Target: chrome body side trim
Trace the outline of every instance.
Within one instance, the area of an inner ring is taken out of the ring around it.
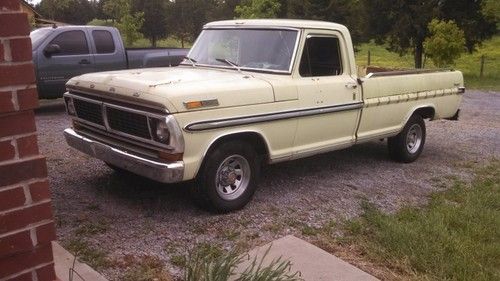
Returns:
[[[259,115],[254,115],[225,119],[220,119],[203,121],[187,124],[184,129],[187,131],[198,131],[214,129],[259,123],[294,118],[324,114],[350,110],[361,109],[363,106],[363,102],[352,103],[318,108],[309,108],[290,111],[277,112]]]
[[[141,176],[163,183],[173,183],[182,181],[184,174],[184,164],[182,161],[178,161],[170,163],[164,163],[151,160],[141,157],[85,137],[79,134],[72,129],[69,128],[64,131],[64,136],[68,145],[84,153],[108,163]]]
[[[392,76],[403,75],[420,74],[429,73],[444,72],[448,72],[453,71],[452,69],[448,69],[444,68],[445,69],[418,69],[406,70],[388,71],[376,72],[372,72],[366,75],[364,78],[370,78],[383,77]]]

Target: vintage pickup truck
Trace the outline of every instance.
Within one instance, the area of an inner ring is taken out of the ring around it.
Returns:
[[[45,99],[61,98],[65,90],[65,84],[72,77],[92,72],[118,70],[132,68],[167,66],[176,66],[182,61],[189,49],[169,48],[125,48],[119,30],[113,27],[97,26],[56,26],[36,29],[29,34],[32,41],[32,52],[37,80],[37,87],[40,98]]]
[[[197,202],[215,211],[226,212],[242,208],[251,198],[256,188],[260,170],[266,164],[280,162],[344,148],[363,142],[387,138],[390,156],[400,162],[413,162],[422,152],[426,138],[425,119],[435,120],[441,118],[457,119],[460,101],[465,90],[461,72],[451,70],[437,71],[423,70],[371,73],[362,77],[358,76],[350,34],[345,26],[329,22],[289,20],[231,20],[210,23],[205,26],[184,62],[179,67],[131,70],[88,74],[71,79],[67,84],[67,92],[64,96],[68,114],[72,117],[73,127],[63,131],[70,146],[105,162],[117,171],[128,171],[164,183],[194,180],[189,186]]]

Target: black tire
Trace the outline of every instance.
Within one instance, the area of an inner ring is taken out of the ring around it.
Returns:
[[[260,159],[255,150],[250,144],[242,141],[232,141],[218,145],[207,154],[196,179],[191,185],[190,191],[193,198],[198,205],[206,209],[220,213],[225,213],[241,209],[250,201],[257,187],[257,183],[260,173]]]
[[[425,142],[426,136],[426,130],[425,123],[421,115],[412,115],[401,132],[397,135],[388,139],[388,144],[389,154],[391,158],[399,162],[410,163],[414,161],[419,157],[423,150]]]

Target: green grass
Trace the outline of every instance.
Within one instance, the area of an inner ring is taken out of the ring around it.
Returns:
[[[477,51],[471,54],[467,53],[463,53],[461,57],[450,67],[462,71],[464,75],[466,87],[471,88],[476,88],[486,90],[493,90],[500,91],[500,36],[495,36],[491,39],[483,42],[482,46],[478,47]],[[407,54],[401,57],[397,53],[389,52],[382,46],[377,45],[373,43],[367,43],[358,46],[359,52],[356,53],[357,64],[361,66],[367,66],[368,51],[370,50],[371,56],[371,61],[370,65],[392,68],[414,68],[413,54]],[[479,78],[481,58],[483,54],[485,57],[485,61],[483,74],[483,78]],[[435,68],[431,60],[427,59],[425,63],[425,68]]]
[[[424,208],[408,207],[395,214],[384,214],[366,203],[364,215],[359,219],[347,224],[348,233],[353,237],[351,244],[360,246],[371,260],[396,271],[410,273],[411,278],[418,280],[500,280],[500,161],[493,161],[491,164],[477,171],[477,178],[469,185],[457,181],[453,187],[447,191],[433,195],[428,205]]]
[[[81,261],[88,264],[90,266],[95,269],[100,269],[108,267],[111,264],[107,256],[107,253],[100,249],[91,245],[91,244],[77,236],[77,237],[71,239],[63,246],[72,253]]]
[[[120,280],[127,281],[170,281],[175,280],[170,274],[164,267],[164,263],[158,258],[153,256],[143,256],[139,258],[134,258],[132,262],[130,267],[126,270],[124,275]]]

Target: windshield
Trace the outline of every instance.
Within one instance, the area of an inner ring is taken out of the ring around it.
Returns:
[[[244,70],[257,70],[289,72],[299,31],[293,30],[263,29],[207,29],[202,31],[195,44],[189,54],[189,58],[195,61],[197,65],[205,65],[227,67],[238,67]],[[183,64],[191,64],[191,62],[186,60]]]
[[[41,43],[53,30],[52,28],[41,28],[35,30],[30,33],[30,37],[32,42],[32,49],[35,50]]]

